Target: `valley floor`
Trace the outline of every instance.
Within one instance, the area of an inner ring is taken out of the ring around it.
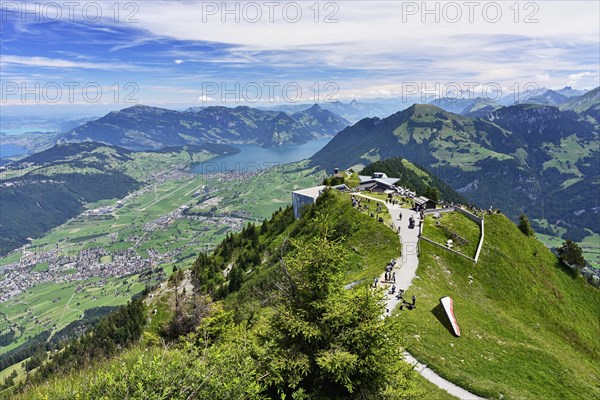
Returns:
[[[289,201],[291,191],[303,186],[312,186],[321,180],[323,176],[315,175],[302,164],[296,163],[259,172],[243,173],[236,172],[194,175],[180,171],[165,172],[160,179],[121,199],[105,200],[89,205],[84,213],[53,230],[43,237],[33,240],[31,244],[0,259],[0,281],[10,282],[0,288],[0,335],[14,333],[14,339],[8,345],[0,346],[0,356],[24,344],[47,330],[52,335],[83,316],[89,310],[102,306],[116,306],[124,304],[147,286],[155,285],[171,272],[174,265],[184,269],[193,263],[199,251],[211,251],[228,232],[239,230],[250,221],[261,221]]]

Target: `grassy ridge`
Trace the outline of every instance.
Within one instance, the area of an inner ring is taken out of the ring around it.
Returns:
[[[442,245],[446,245],[448,239],[453,240],[453,249],[474,259],[480,237],[480,230],[479,226],[464,215],[455,211],[451,213],[442,213],[440,218],[436,219],[431,215],[427,215],[424,223],[423,236],[434,241]]]
[[[475,264],[422,241],[418,277],[411,291],[417,295],[417,311],[402,314],[411,343],[410,350],[416,357],[450,380],[488,398],[498,398],[502,393],[506,399],[591,399],[600,397],[599,338],[600,292],[564,270],[551,252],[535,239],[525,237],[508,218],[501,215],[486,216],[486,232],[484,245],[479,262]],[[436,317],[439,298],[447,295],[452,296],[462,336],[456,339]]]

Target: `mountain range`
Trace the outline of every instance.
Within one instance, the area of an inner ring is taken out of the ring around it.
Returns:
[[[559,106],[562,109],[572,109],[573,105],[583,103],[583,105],[577,111],[583,111],[583,107],[588,108],[593,105],[591,101],[595,100],[598,104],[598,88],[588,91],[573,89],[568,86],[558,90],[554,90],[543,88],[505,95],[496,100],[491,95],[487,98],[476,96],[472,93],[467,91],[452,97],[443,97],[432,101],[428,103],[439,107],[445,110],[453,113],[471,116],[484,116],[486,113],[504,106],[509,106],[519,104],[533,104]]]
[[[242,106],[231,108],[217,106],[197,109],[193,108],[182,112],[160,108],[138,105],[118,111],[112,112],[99,119],[84,124],[67,132],[59,137],[58,143],[92,141],[101,142],[135,150],[155,149],[167,146],[181,146],[189,144],[213,143],[240,144],[256,143],[264,147],[276,146],[286,144],[299,144],[321,137],[333,135],[350,124],[347,120],[316,105],[289,115],[280,111],[268,111]]]
[[[370,100],[365,102],[354,99],[349,102],[338,101],[340,100],[320,103],[320,107],[331,112],[336,114],[349,121],[355,123],[360,120],[367,117],[384,117],[393,113],[410,105],[400,99],[395,99],[382,101],[382,99]],[[264,110],[275,110],[290,113],[295,113],[306,108],[306,104],[284,104],[266,108]]]
[[[434,173],[472,202],[483,208],[497,207],[514,219],[523,211],[535,220],[537,229],[550,232],[549,225],[560,226],[567,230],[567,236],[580,238],[592,231],[598,232],[600,205],[597,195],[600,183],[600,164],[599,132],[590,114],[597,115],[598,103],[593,101],[599,89],[572,99],[578,110],[585,108],[588,100],[593,104],[583,112],[563,111],[553,106],[521,104],[496,109],[479,118],[455,114],[432,105],[415,105],[385,118],[367,118],[342,131],[320,151],[311,158],[311,166],[324,169],[345,168],[393,157],[403,157],[423,166]]]

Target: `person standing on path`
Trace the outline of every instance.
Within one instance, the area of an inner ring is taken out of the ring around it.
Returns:
[[[412,305],[415,306],[416,300],[416,295],[413,294],[412,297]]]

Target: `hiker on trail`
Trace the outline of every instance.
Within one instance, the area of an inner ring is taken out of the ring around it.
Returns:
[[[376,277],[374,280],[374,286],[376,289],[377,286],[378,280]]]
[[[416,301],[416,297],[413,293],[412,298],[412,305],[415,306]]]
[[[392,279],[395,283],[396,279],[396,275],[394,271],[392,274]]]
[[[399,220],[402,220],[402,213],[400,213],[399,216]]]
[[[394,285],[393,283],[392,287],[391,291],[392,289],[392,294],[395,293],[396,287],[395,283]]]

